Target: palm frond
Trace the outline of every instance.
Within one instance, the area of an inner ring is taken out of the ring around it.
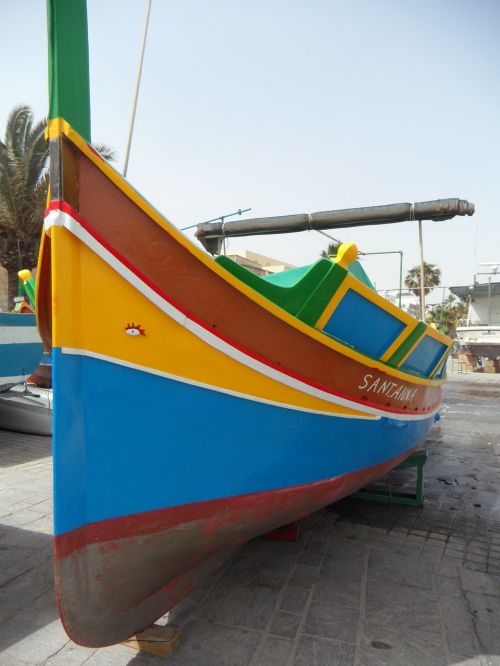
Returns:
[[[117,152],[110,147],[104,144],[93,144],[92,147],[105,159],[109,162],[116,161],[117,157]]]

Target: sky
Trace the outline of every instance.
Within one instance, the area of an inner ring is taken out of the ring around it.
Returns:
[[[440,223],[424,222],[424,259],[441,267],[443,285],[471,284],[480,262],[500,262],[500,39],[500,3],[493,0],[300,0],[153,0],[140,94],[128,174],[129,181],[176,226],[184,227],[242,208],[252,208],[250,217],[303,213],[352,207],[459,197],[476,203],[476,215]],[[88,0],[93,141],[111,146],[119,155],[114,167],[122,169],[146,5],[145,0]],[[0,44],[2,79],[0,98],[0,136],[13,106],[29,103],[38,119],[48,112],[45,2],[41,0],[0,0],[3,29]],[[398,224],[330,232],[345,241],[355,241],[364,252],[403,250],[405,271],[419,262],[417,223]],[[304,233],[230,240],[228,250],[245,248],[298,265],[314,262],[329,241],[315,231]],[[398,287],[399,255],[366,257],[362,263],[379,290]],[[442,295],[436,290],[430,300],[439,301]]]

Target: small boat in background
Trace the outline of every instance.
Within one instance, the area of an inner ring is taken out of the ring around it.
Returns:
[[[17,384],[25,382],[39,364],[43,353],[43,346],[37,329],[35,314],[10,312],[8,313],[0,313],[0,391],[4,391]]]
[[[43,345],[37,328],[34,307],[35,282],[29,270],[19,271],[20,285],[19,295],[15,300],[14,312],[0,313],[0,428],[21,432],[45,435],[52,435],[52,391],[43,387],[33,392],[27,383],[40,366],[43,353]]]
[[[0,427],[7,430],[48,436],[52,436],[52,390],[26,384],[13,386],[7,391],[0,393]]]

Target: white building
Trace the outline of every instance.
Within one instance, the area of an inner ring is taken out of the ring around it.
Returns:
[[[250,270],[258,275],[267,275],[276,273],[295,268],[295,266],[279,260],[265,256],[249,250],[244,249],[242,250],[231,250],[227,256],[241,265]]]
[[[450,288],[451,292],[465,302],[470,303],[468,314],[468,322],[470,325],[493,324],[500,324],[500,282],[490,282],[471,286],[459,286]]]

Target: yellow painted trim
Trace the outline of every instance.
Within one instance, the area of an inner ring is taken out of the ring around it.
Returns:
[[[448,355],[449,347],[440,358],[432,370],[429,374],[429,377],[433,377],[436,373],[443,360]]]
[[[453,341],[447,336],[439,332],[437,329],[430,325],[425,325],[427,326],[425,334],[430,336],[449,347]]]
[[[416,318],[411,324],[407,324],[401,333],[380,358],[380,360],[386,362],[401,345],[407,337],[409,337],[418,325],[419,322]]]
[[[398,368],[401,367],[418,345],[426,336],[432,337],[446,345],[446,350],[441,356],[438,362],[430,374],[431,379],[437,367],[443,358],[444,354],[447,354],[449,350],[453,343],[453,340],[451,340],[428,325],[427,324],[427,329],[423,333],[416,341],[404,356],[397,366]]]
[[[293,408],[311,410],[323,413],[372,419],[377,417],[365,411],[331,402],[284,384],[277,379],[269,377],[212,347],[167,315],[67,229],[55,226],[53,230],[53,258],[52,269],[57,295],[54,305],[54,324],[53,344],[57,347],[83,350],[157,371],[188,381]],[[125,333],[126,325],[132,322],[146,331],[144,336],[131,337]],[[103,298],[103,284],[109,296]]]
[[[357,259],[358,255],[358,249],[355,243],[351,242],[346,243],[342,243],[339,248],[334,262],[346,270],[347,270],[350,263]]]
[[[64,134],[87,157],[129,198],[197,259],[228,283],[275,316],[309,337],[334,350],[356,361],[369,368],[375,368],[389,375],[402,380],[425,386],[441,386],[445,380],[432,380],[411,375],[370,358],[330,338],[323,333],[306,324],[275,305],[267,299],[248,287],[222,267],[204,252],[197,247],[132,188],[122,176],[109,165],[107,161],[102,158],[92,150],[84,139],[63,119],[57,118],[48,122],[48,133],[49,139],[55,139]],[[357,285],[368,290],[363,284],[356,281]],[[400,313],[397,307],[392,305],[396,310]]]
[[[349,288],[349,276],[346,276],[341,284],[335,292],[331,299],[316,323],[315,326],[317,329],[322,330],[329,320],[332,314],[339,304],[342,299]]]

